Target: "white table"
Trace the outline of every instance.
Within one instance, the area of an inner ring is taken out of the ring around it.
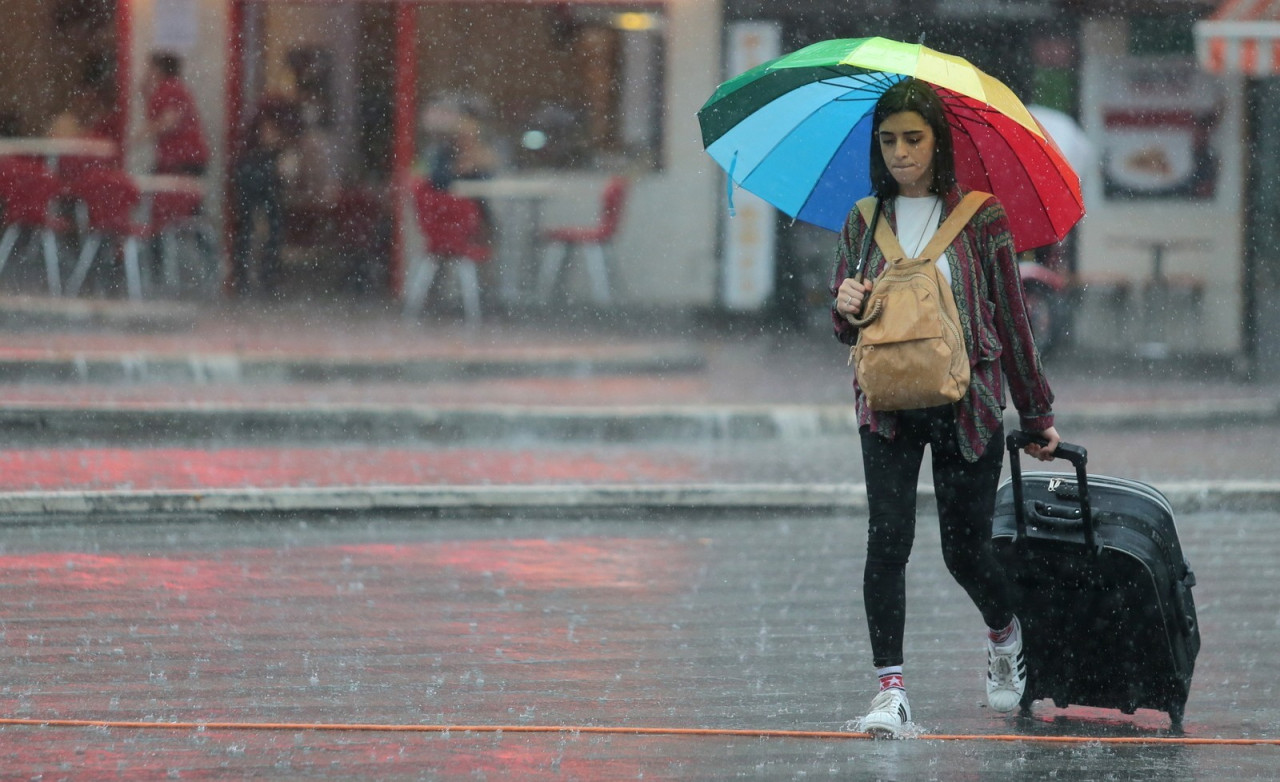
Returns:
[[[203,196],[205,192],[205,186],[201,177],[184,175],[133,175],[132,179],[143,194],[162,192],[177,192]]]
[[[499,294],[504,302],[515,303],[528,298],[533,288],[523,283],[535,274],[541,234],[543,206],[546,200],[563,193],[566,186],[562,180],[546,176],[505,176],[487,179],[460,179],[451,184],[449,190],[453,195],[495,202],[505,202],[518,208],[502,211],[512,219],[501,219],[496,227],[500,237],[498,257],[502,270],[499,276]]]
[[[564,187],[563,183],[555,178],[547,177],[501,177],[485,179],[457,179],[450,186],[450,192],[456,195],[471,198],[484,198],[530,200],[538,201],[554,195]]]
[[[44,158],[51,171],[56,170],[58,161],[61,157],[88,157],[105,159],[115,157],[120,149],[115,142],[106,139],[88,138],[5,137],[0,137],[0,156],[35,156]]]

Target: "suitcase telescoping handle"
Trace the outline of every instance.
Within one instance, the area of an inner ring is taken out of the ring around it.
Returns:
[[[1070,461],[1076,469],[1077,481],[1077,498],[1087,547],[1094,552],[1098,551],[1094,523],[1089,499],[1087,473],[1087,450],[1081,446],[1059,441],[1053,456]],[[1025,540],[1027,508],[1024,502],[1020,456],[1021,449],[1032,443],[1043,445],[1048,441],[1037,435],[1014,429],[1006,438],[1010,457],[1011,479],[1016,525],[1016,541]]]

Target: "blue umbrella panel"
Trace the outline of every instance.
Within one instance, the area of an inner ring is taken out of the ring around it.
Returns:
[[[729,174],[731,182],[757,194],[789,216],[838,232],[855,201],[871,193],[869,158],[872,111],[881,94],[905,76],[884,73],[843,76],[807,83],[777,97],[771,103],[743,118],[707,147],[707,151]]]

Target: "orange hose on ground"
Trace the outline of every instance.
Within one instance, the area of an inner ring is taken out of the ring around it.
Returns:
[[[0,726],[29,727],[82,727],[150,730],[207,730],[359,732],[474,733],[568,733],[600,735],[730,737],[814,739],[871,739],[870,734],[857,732],[753,729],[690,728],[594,726],[478,725],[408,725],[364,723],[188,722],[167,722],[67,719],[0,718]],[[1280,739],[1244,739],[1177,737],[1117,737],[1039,736],[1012,734],[921,734],[919,740],[948,741],[997,741],[1001,742],[1126,744],[1225,745],[1259,745],[1280,746]]]

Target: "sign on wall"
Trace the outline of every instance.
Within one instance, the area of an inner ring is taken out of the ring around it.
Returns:
[[[1222,152],[1212,147],[1222,112],[1222,84],[1198,70],[1194,59],[1165,57],[1149,58],[1131,57],[1120,59],[1110,75],[1111,83],[1102,105],[1104,194],[1110,199],[1155,198],[1174,198],[1209,201],[1217,196],[1218,163]]]

